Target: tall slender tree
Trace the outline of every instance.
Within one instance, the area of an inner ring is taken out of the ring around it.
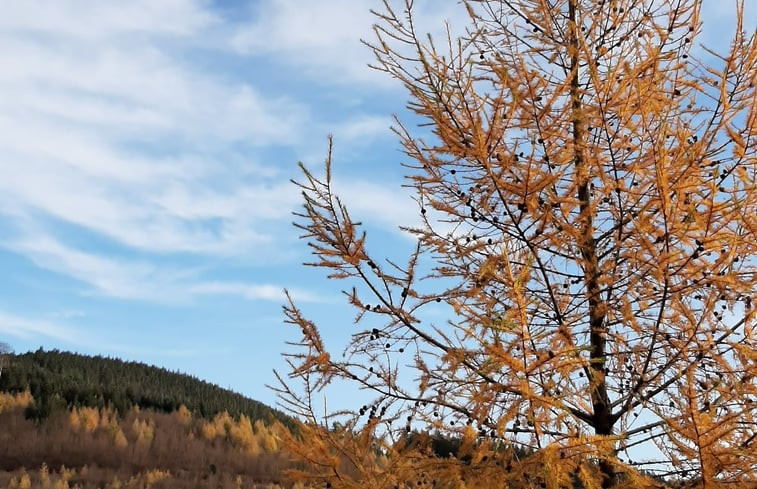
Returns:
[[[0,342],[0,376],[2,375],[2,371],[5,366],[7,359],[8,355],[12,354],[13,350],[9,344],[5,342]]]
[[[409,106],[434,132],[424,139],[399,120],[395,127],[410,163],[407,178],[415,189],[422,225],[409,230],[417,239],[417,249],[403,267],[371,254],[366,236],[331,189],[330,149],[324,178],[303,167],[304,207],[296,223],[310,240],[317,265],[331,270],[331,278],[353,282],[347,294],[359,324],[385,322],[353,335],[342,359],[329,355],[314,324],[290,301],[285,308],[288,321],[302,328],[301,350],[289,356],[290,377],[304,380],[303,391],[284,380],[280,389],[285,402],[309,421],[289,448],[309,465],[308,478],[335,487],[496,487],[507,481],[512,487],[573,487],[578,478],[587,488],[650,485],[640,469],[678,480],[694,479],[704,487],[757,484],[757,341],[753,332],[757,241],[757,41],[751,27],[742,25],[744,2],[734,4],[739,21],[728,51],[722,55],[699,45],[701,0],[465,0],[470,23],[465,35],[439,44],[416,30],[412,0],[400,6],[385,0],[371,44],[379,69],[400,81],[410,94]],[[334,379],[343,379],[375,393],[376,401],[354,413],[336,430],[324,429],[313,405],[313,393]],[[432,457],[408,432],[426,427],[460,440],[456,458]],[[449,305],[449,320],[443,326],[430,323],[422,311]]]

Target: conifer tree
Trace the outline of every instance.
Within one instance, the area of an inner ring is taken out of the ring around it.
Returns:
[[[757,41],[752,26],[743,26],[743,1],[735,5],[739,22],[727,53],[717,53],[699,45],[701,1],[690,0],[465,0],[469,23],[466,35],[438,42],[416,30],[412,0],[399,4],[385,0],[370,46],[377,57],[376,67],[401,82],[409,93],[409,107],[433,132],[423,137],[398,120],[395,128],[410,163],[407,177],[415,192],[422,225],[409,230],[417,240],[417,249],[403,266],[372,253],[369,240],[331,189],[331,146],[323,178],[303,166],[304,205],[296,223],[310,241],[316,264],[349,284],[345,292],[363,330],[352,336],[343,358],[326,351],[318,329],[291,301],[284,307],[288,321],[302,330],[301,350],[287,357],[292,370],[279,389],[284,401],[308,421],[288,446],[309,467],[299,475],[327,487],[563,487],[631,487],[694,480],[703,487],[752,487],[757,481],[757,342],[753,332],[757,243]],[[340,419],[339,429],[326,429],[313,404],[313,394],[336,378],[375,393],[375,401]],[[454,458],[436,455],[407,434],[418,429],[434,430],[459,442]],[[430,323],[423,311],[447,305],[448,322]],[[641,475],[656,472],[656,482]]]

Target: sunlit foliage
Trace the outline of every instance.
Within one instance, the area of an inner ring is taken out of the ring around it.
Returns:
[[[706,487],[746,487],[757,482],[757,344],[753,333],[757,245],[757,42],[752,26],[741,25],[743,4],[736,7],[740,21],[727,53],[719,54],[699,46],[701,2],[690,0],[467,0],[468,33],[439,42],[416,30],[412,0],[384,3],[370,44],[377,58],[376,68],[399,80],[409,92],[409,107],[423,122],[418,131],[398,120],[395,129],[409,158],[408,179],[415,192],[421,224],[409,230],[417,240],[417,251],[402,265],[372,253],[364,233],[331,189],[331,148],[323,177],[302,166],[304,205],[297,222],[312,246],[316,266],[327,268],[331,278],[350,281],[346,294],[364,329],[353,336],[342,358],[327,351],[318,329],[291,301],[284,307],[289,321],[302,329],[301,350],[288,356],[292,370],[281,386],[282,399],[310,425],[287,444],[306,464],[299,477],[319,487],[632,487],[684,481]],[[348,415],[326,417],[325,421],[341,420],[333,430],[316,411],[313,394],[334,380],[351,382],[375,394],[375,401]],[[436,454],[423,444],[407,442],[414,430],[434,430],[461,443],[454,457]],[[439,325],[430,320],[429,309],[450,319]]]
[[[244,414],[235,419],[226,412],[219,413],[211,419],[196,417],[184,406],[171,414],[133,408],[122,414],[111,408],[75,407],[68,411],[56,411],[43,420],[25,419],[24,410],[34,400],[27,391],[13,395],[0,392],[0,488],[48,489],[143,488],[147,487],[164,488],[190,487],[236,489],[254,487],[276,489],[284,471],[292,466],[287,456],[278,449],[278,441],[288,429],[279,423],[267,425],[260,420],[253,422]]]

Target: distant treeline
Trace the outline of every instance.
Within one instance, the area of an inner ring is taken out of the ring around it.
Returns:
[[[27,417],[43,420],[56,410],[77,407],[111,407],[121,413],[125,413],[133,406],[163,412],[174,412],[183,404],[195,416],[208,419],[224,411],[235,417],[243,414],[252,420],[279,421],[291,428],[294,421],[281,412],[242,395],[187,375],[140,363],[99,356],[88,356],[55,350],[45,351],[40,348],[34,352],[10,356],[0,378],[0,390],[13,393],[29,390],[35,401],[27,410]]]

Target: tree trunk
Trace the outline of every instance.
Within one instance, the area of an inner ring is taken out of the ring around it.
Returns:
[[[578,25],[577,0],[569,0],[569,20],[571,71],[571,89],[573,141],[577,183],[577,196],[580,203],[580,221],[582,238],[579,246],[582,257],[584,280],[586,286],[590,333],[590,364],[586,372],[588,380],[593,410],[592,425],[597,435],[612,435],[613,421],[605,374],[607,331],[605,319],[606,313],[606,305],[601,298],[599,263],[594,235],[593,216],[590,187],[590,168],[585,156],[585,144],[586,132],[580,92],[580,49],[578,33]],[[608,459],[602,458],[599,467],[602,474],[602,488],[612,488],[617,481],[613,465]],[[611,457],[615,455],[614,450],[604,456]]]

